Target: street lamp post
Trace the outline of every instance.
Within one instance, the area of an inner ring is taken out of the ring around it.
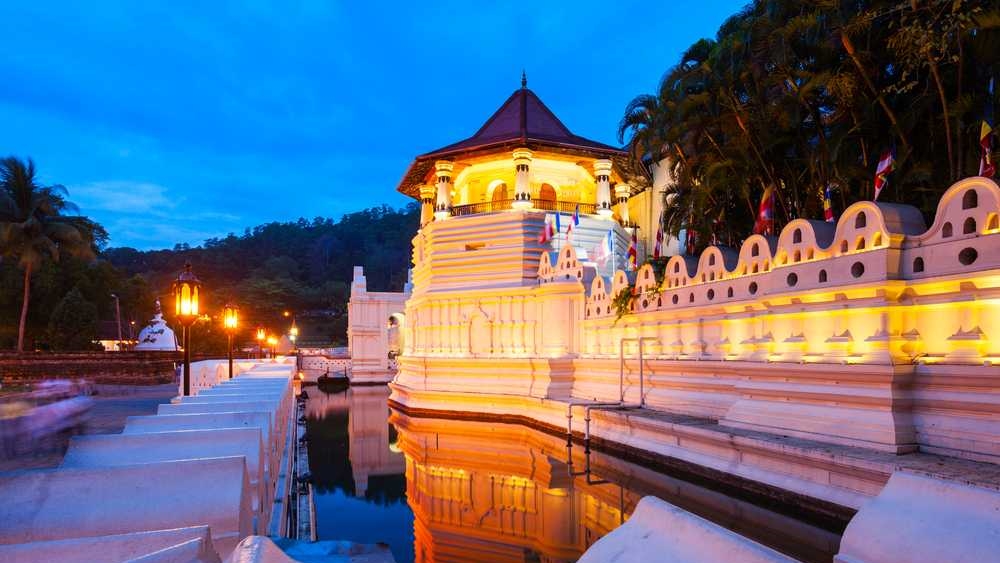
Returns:
[[[182,390],[183,396],[190,396],[190,336],[191,326],[199,317],[199,306],[201,287],[201,283],[191,270],[191,263],[186,263],[184,269],[175,281],[173,287],[175,302],[175,315],[183,327],[183,383]]]
[[[118,341],[117,346],[119,352],[123,351],[122,336],[122,329],[120,313],[120,300],[118,295],[112,292],[111,296],[115,301],[115,306],[117,331]]]
[[[275,349],[278,342],[277,338],[273,336],[270,336],[266,339],[270,349],[270,356],[273,361],[275,354]]]
[[[238,326],[238,309],[235,305],[227,304],[224,308],[224,327],[227,333],[228,347],[227,345],[228,374],[230,380],[233,376],[233,342],[234,334]]]
[[[258,359],[263,359],[263,352],[264,346],[266,339],[266,330],[259,326],[256,330],[256,338],[258,345]]]

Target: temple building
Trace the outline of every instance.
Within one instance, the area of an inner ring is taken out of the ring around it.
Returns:
[[[623,151],[573,135],[523,83],[473,137],[415,158],[398,189],[422,201],[422,225],[413,240],[413,285],[402,316],[401,348],[389,402],[405,412],[459,413],[485,420],[524,422],[566,435],[589,436],[640,455],[655,454],[687,462],[708,476],[743,479],[767,496],[797,495],[796,505],[822,514],[850,514],[880,492],[900,466],[929,476],[985,486],[1000,459],[1000,244],[1000,189],[990,178],[968,177],[943,190],[934,216],[905,205],[859,200],[832,222],[793,219],[775,236],[748,235],[737,248],[710,246],[698,256],[672,254],[661,271],[643,259],[665,178],[655,173],[651,190],[629,179]],[[636,270],[625,268],[624,257],[636,227],[639,250]],[[543,235],[558,216],[563,229],[553,238]],[[580,222],[567,237],[567,220],[578,211]],[[599,248],[611,234],[610,260]]]
[[[464,249],[478,252],[496,265],[504,265],[504,256],[513,258],[512,250],[526,259],[524,271],[530,276],[544,245],[537,242],[546,221],[555,225],[558,216],[560,226],[550,247],[575,246],[580,257],[607,275],[625,264],[630,238],[635,231],[639,255],[652,246],[656,221],[662,209],[662,197],[625,173],[627,155],[623,150],[573,134],[528,86],[523,75],[521,84],[471,137],[416,157],[399,185],[398,191],[421,201],[421,227],[426,227],[432,222],[460,221],[462,225],[481,224],[485,230],[466,239]],[[613,248],[602,254],[600,246],[610,232]],[[575,213],[580,219],[567,238],[567,229]],[[524,281],[516,276],[507,280],[515,284]],[[432,226],[429,230],[453,231]]]

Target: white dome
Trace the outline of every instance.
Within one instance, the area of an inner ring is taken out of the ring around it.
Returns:
[[[142,329],[139,334],[137,343],[134,349],[138,351],[174,351],[178,350],[177,340],[173,331],[167,325],[163,319],[161,314],[157,312],[150,324]]]

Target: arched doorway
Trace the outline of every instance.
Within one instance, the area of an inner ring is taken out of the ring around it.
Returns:
[[[389,316],[387,323],[387,347],[389,359],[393,359],[397,356],[401,354],[404,349],[404,329],[405,315],[402,313],[395,313]]]
[[[553,202],[557,201],[557,196],[555,188],[547,183],[541,185],[539,192],[539,200]]]
[[[508,191],[506,183],[501,182],[493,188],[491,199],[492,202],[497,202],[504,201],[508,199]]]

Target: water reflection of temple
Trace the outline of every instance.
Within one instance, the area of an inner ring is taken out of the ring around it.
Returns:
[[[383,386],[356,386],[328,393],[309,387],[306,408],[310,440],[320,442],[322,447],[310,447],[310,467],[316,487],[322,491],[339,489],[358,497],[369,497],[376,502],[383,503],[403,498],[405,484],[403,478],[405,464],[403,454],[397,449],[395,431],[388,423],[387,401],[389,390]]]
[[[612,457],[596,453],[590,455],[590,474],[583,470],[589,465],[581,447],[567,449],[562,439],[516,425],[407,417],[395,411],[390,419],[399,428],[399,444],[406,457],[407,499],[414,513],[415,550],[417,563],[478,562],[573,562],[593,543],[625,520],[642,496],[651,494],[805,561],[830,561],[839,543],[839,535],[707,488]]]

